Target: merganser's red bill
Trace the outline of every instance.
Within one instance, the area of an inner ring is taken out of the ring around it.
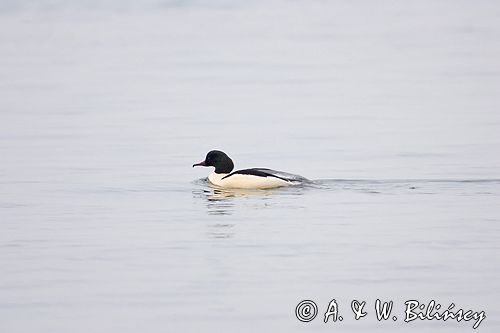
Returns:
[[[198,166],[207,166],[205,162],[206,161],[202,161],[202,162],[194,164],[193,163],[193,167]]]

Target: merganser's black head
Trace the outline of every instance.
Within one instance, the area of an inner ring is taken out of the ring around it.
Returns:
[[[233,170],[234,166],[233,162],[224,152],[216,150],[211,150],[206,156],[204,161],[193,165],[193,167],[198,166],[211,166],[215,167],[215,173],[229,173]]]

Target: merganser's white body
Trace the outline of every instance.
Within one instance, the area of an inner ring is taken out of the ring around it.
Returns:
[[[276,177],[270,176],[265,177],[247,174],[234,174],[227,178],[226,177],[230,174],[226,173],[218,174],[219,173],[212,172],[208,177],[209,182],[214,185],[225,188],[258,189],[267,189],[274,188],[291,185],[292,183]]]
[[[223,151],[213,150],[208,153],[204,161],[193,165],[193,166],[211,166],[215,167],[215,171],[211,173],[208,177],[209,182],[214,185],[222,188],[241,189],[268,189],[298,184],[309,182],[306,178],[297,175],[265,168],[256,168],[233,171],[234,165],[232,161]]]

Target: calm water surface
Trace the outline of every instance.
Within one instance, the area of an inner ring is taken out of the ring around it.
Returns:
[[[445,1],[395,2],[301,1],[244,2],[208,1],[85,2],[81,1],[0,2],[0,222],[0,332],[323,332],[339,329],[351,332],[381,331],[472,332],[472,322],[403,321],[405,300],[413,299],[487,312],[478,332],[500,331],[500,135],[500,6],[492,1],[468,2]],[[314,180],[312,185],[264,191],[223,191],[211,188],[204,179],[210,170],[190,168],[214,148],[226,151],[239,167],[267,167],[299,174]],[[315,299],[321,311],[312,323],[301,323],[295,317],[294,308],[302,299]],[[372,308],[376,299],[393,300],[398,321],[377,322]],[[338,301],[344,322],[323,324],[322,315],[333,297]],[[368,317],[356,322],[349,308],[352,299],[367,300]]]

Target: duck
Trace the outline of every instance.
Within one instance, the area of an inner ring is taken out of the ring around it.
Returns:
[[[219,150],[210,150],[207,154],[203,162],[193,164],[193,167],[199,166],[208,167],[214,167],[215,169],[208,177],[208,182],[217,187],[231,189],[267,189],[302,184],[310,181],[306,178],[298,175],[266,168],[253,168],[234,171],[234,164],[230,157],[225,153]]]

